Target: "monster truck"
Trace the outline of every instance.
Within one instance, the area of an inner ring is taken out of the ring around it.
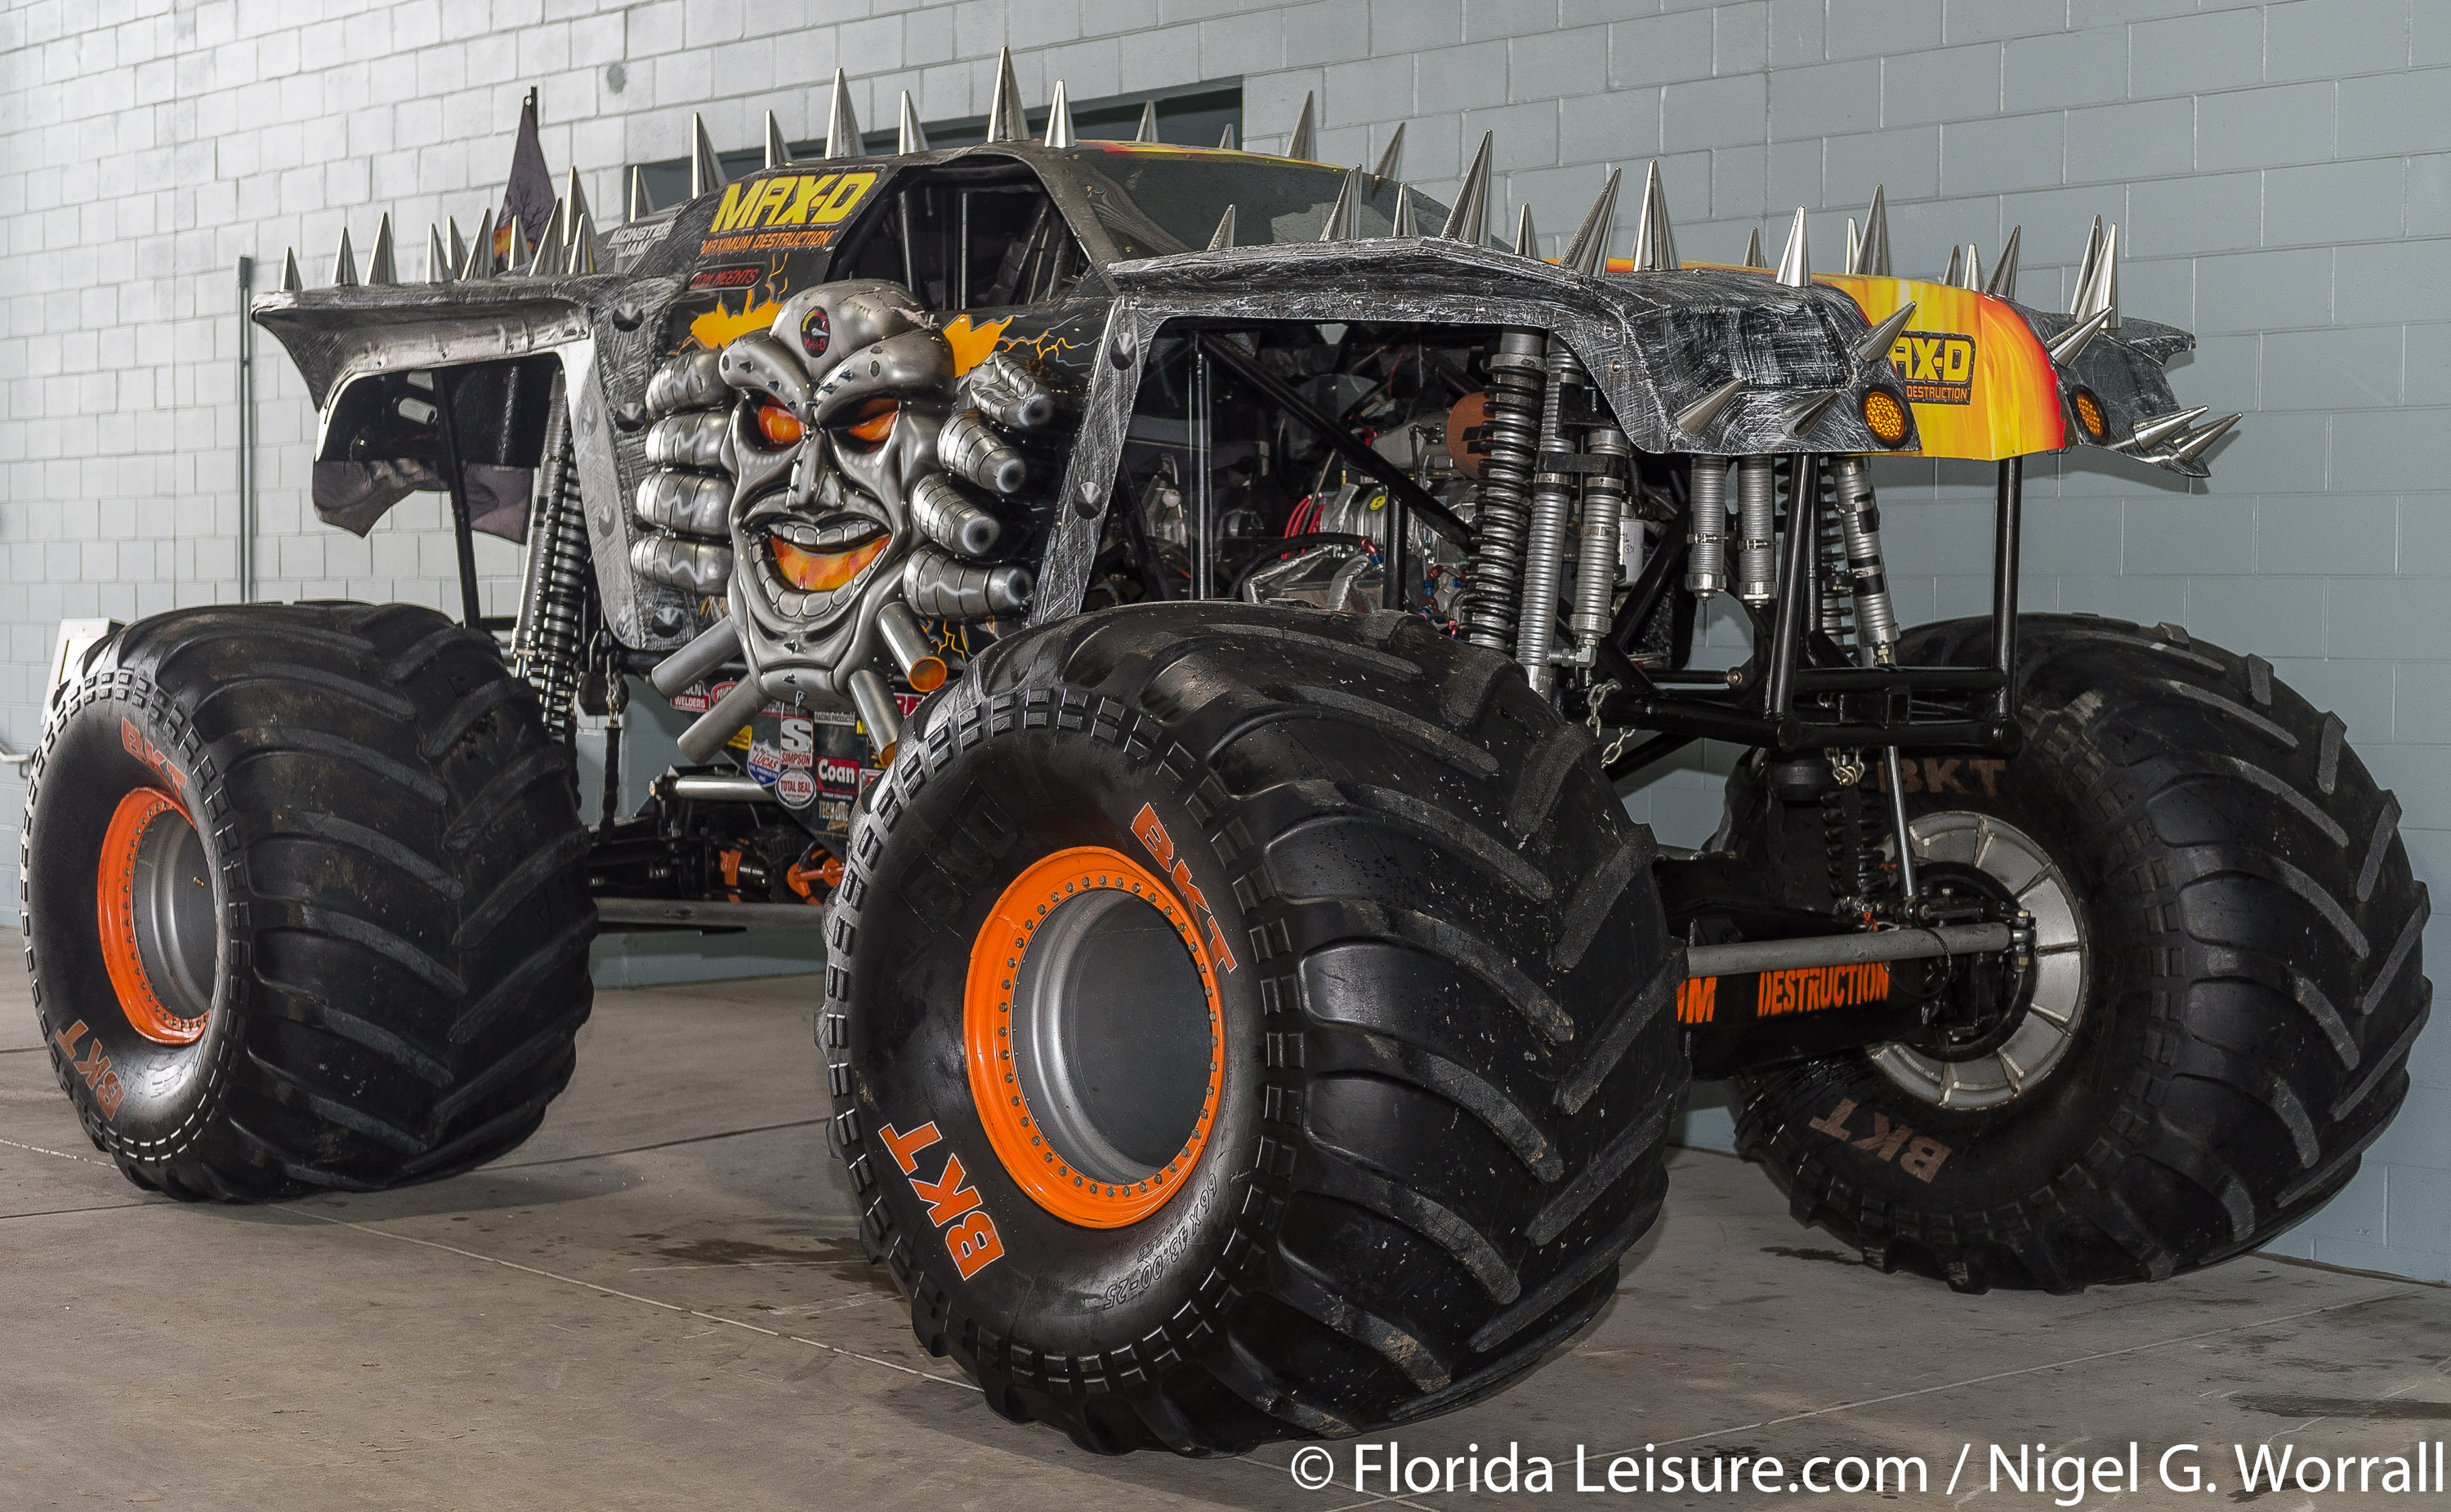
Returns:
[[[700,127],[690,199],[598,235],[576,182],[517,274],[435,232],[423,285],[397,281],[386,220],[369,266],[258,304],[318,403],[317,510],[361,532],[412,489],[450,493],[466,612],[335,603],[183,609],[120,629],[69,667],[32,770],[24,857],[28,953],[57,1070],[93,1139],[134,1182],[181,1197],[259,1200],[463,1171],[519,1143],[569,1075],[598,928],[821,925],[828,955],[815,1031],[863,1243],[907,1294],[917,1340],[970,1371],[999,1414],[1055,1424],[1087,1447],[1206,1453],[1406,1422],[1495,1393],[1592,1321],[1663,1200],[1663,1149],[1690,1076],[1730,1079],[1742,1148],[1865,1260],[1977,1290],[2161,1278],[2257,1247],[2340,1190],[2401,1102],[2429,994],[2397,802],[2272,666],[2163,626],[2018,610],[2023,460],[2075,449],[2191,480],[2228,423],[2178,404],[2163,368],[2192,338],[2118,308],[2116,231],[2096,228],[2066,310],[2018,301],[2014,234],[1990,277],[1893,278],[1877,196],[1842,274],[1813,273],[1800,209],[1779,262],[1680,263],[1655,168],[1629,258],[1614,259],[1616,175],[1556,263],[1488,240],[1489,144],[1448,206],[1377,170],[1172,145],[1026,138],[1008,71],[983,145],[869,156],[839,97],[827,151],[727,181]],[[1907,456],[1997,466],[1990,613],[1902,629],[1887,585],[1873,462]],[[618,726],[634,677],[696,715],[642,809],[580,821],[572,743],[579,711]],[[1742,746],[1714,842],[1672,852],[1628,817],[1616,786],[1702,739]],[[470,530],[525,539],[528,567],[515,622],[478,614]],[[1696,664],[1698,607],[1751,632],[1735,666]]]

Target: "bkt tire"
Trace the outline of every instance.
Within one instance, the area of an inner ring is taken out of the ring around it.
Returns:
[[[2261,1247],[2341,1190],[2406,1095],[2408,1057],[2430,1007],[2419,949],[2428,903],[2396,831],[2400,808],[2345,744],[2343,724],[2285,687],[2260,658],[2236,656],[2169,627],[2052,615],[2022,622],[2025,751],[2013,760],[1923,757],[1908,762],[1907,805],[1922,866],[1990,878],[2034,914],[2040,951],[2031,1006],[2005,1041],[1953,1056],[1897,1045],[1737,1078],[1738,1143],[1789,1190],[1797,1216],[1825,1225],[1878,1265],[1937,1276],[1965,1290],[2000,1286],[2068,1291],[2094,1283],[2165,1277]],[[1901,642],[1903,662],[1978,662],[1989,654],[1989,620],[1925,626]],[[1730,781],[1730,829],[1741,847],[1762,846],[1772,808],[1750,763]],[[1817,882],[1791,827],[1786,879]]]
[[[490,638],[416,606],[298,605],[202,608],[140,620],[96,647],[65,693],[31,768],[22,861],[27,947],[41,1031],[90,1138],[137,1184],[180,1197],[255,1201],[328,1188],[367,1189],[458,1172],[508,1150],[533,1130],[572,1070],[573,1036],[592,1004],[586,952],[595,927],[565,752],[541,730],[531,695],[505,668]]]
[[[1193,604],[1118,608],[1006,639],[915,720],[857,819],[834,912],[820,1040],[832,1067],[835,1140],[863,1209],[862,1237],[909,1294],[917,1339],[968,1369],[1000,1414],[1056,1424],[1093,1451],[1232,1452],[1286,1436],[1348,1433],[1463,1405],[1527,1371],[1612,1296],[1619,1257],[1657,1214],[1666,1123],[1687,1078],[1671,1003],[1683,954],[1665,933],[1646,831],[1627,819],[1585,736],[1532,695],[1513,662],[1441,636],[1417,619]]]

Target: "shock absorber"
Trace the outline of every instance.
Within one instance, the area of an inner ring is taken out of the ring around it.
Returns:
[[[1515,650],[1518,605],[1521,599],[1531,477],[1536,461],[1542,390],[1545,385],[1544,339],[1539,331],[1510,328],[1501,333],[1492,359],[1484,430],[1487,453],[1478,494],[1470,589],[1465,601],[1465,638],[1470,643],[1503,652]]]
[[[1692,460],[1688,497],[1688,556],[1685,587],[1689,593],[1704,599],[1730,587],[1727,540],[1728,522],[1727,506],[1728,459],[1698,455]]]
[[[1881,847],[1886,835],[1886,810],[1868,796],[1863,781],[1833,785],[1822,797],[1824,835],[1831,891],[1842,908],[1851,911],[1880,896],[1886,882],[1881,864]]]
[[[1842,532],[1853,592],[1859,658],[1867,666],[1889,662],[1897,635],[1896,618],[1887,584],[1879,536],[1879,520],[1874,489],[1865,459],[1850,456],[1835,460],[1836,517]]]
[[[1737,470],[1737,521],[1735,550],[1735,592],[1746,604],[1767,604],[1776,597],[1775,530],[1776,492],[1775,459],[1768,456],[1749,456],[1739,459]]]
[[[1516,652],[1533,690],[1545,695],[1554,681],[1551,655],[1555,646],[1559,600],[1564,574],[1564,559],[1578,480],[1574,473],[1536,470],[1524,558],[1522,601]],[[1539,452],[1552,455],[1568,451],[1561,415],[1566,389],[1582,382],[1581,368],[1563,340],[1549,344],[1539,442]]]
[[[558,401],[548,425],[542,489],[532,514],[522,596],[513,638],[513,670],[536,689],[545,728],[566,739],[580,672],[579,659],[589,581],[587,547],[575,480],[575,458],[566,408]]]
[[[1622,563],[1623,534],[1629,490],[1626,478],[1613,472],[1585,474],[1577,582],[1569,627],[1579,642],[1590,645],[1608,633],[1614,621],[1615,595]],[[1632,471],[1632,448],[1625,432],[1603,425],[1587,432],[1583,451]]]
[[[1827,469],[1816,470],[1822,497],[1820,508],[1816,512],[1816,552],[1814,579],[1817,590],[1818,625],[1823,634],[1843,647],[1850,644],[1853,579],[1848,567],[1843,530],[1833,503],[1834,485]]]

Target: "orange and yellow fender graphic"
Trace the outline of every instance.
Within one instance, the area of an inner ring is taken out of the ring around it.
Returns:
[[[694,319],[690,325],[691,335],[707,349],[718,349],[740,336],[769,328],[781,307],[780,302],[771,301],[746,305],[738,312],[731,312],[718,304],[717,307]]]
[[[959,377],[974,368],[994,351],[1004,331],[1012,322],[1011,316],[1002,320],[974,323],[970,315],[964,313],[947,324],[941,332],[953,353],[955,377]]]
[[[1917,311],[1892,349],[1890,362],[1914,410],[1920,456],[1990,461],[2063,449],[2069,442],[2056,370],[2025,319],[2004,301],[1942,283],[1847,275],[1822,275],[1814,281],[1850,295],[1873,326],[1912,301]]]

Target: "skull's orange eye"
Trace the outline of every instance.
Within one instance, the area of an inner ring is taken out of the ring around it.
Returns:
[[[789,409],[779,404],[768,403],[759,406],[756,416],[759,430],[767,442],[778,447],[798,443],[804,434],[803,424]]]
[[[889,438],[898,412],[898,402],[886,396],[864,402],[839,423],[839,427],[848,438],[872,445],[880,444]]]

